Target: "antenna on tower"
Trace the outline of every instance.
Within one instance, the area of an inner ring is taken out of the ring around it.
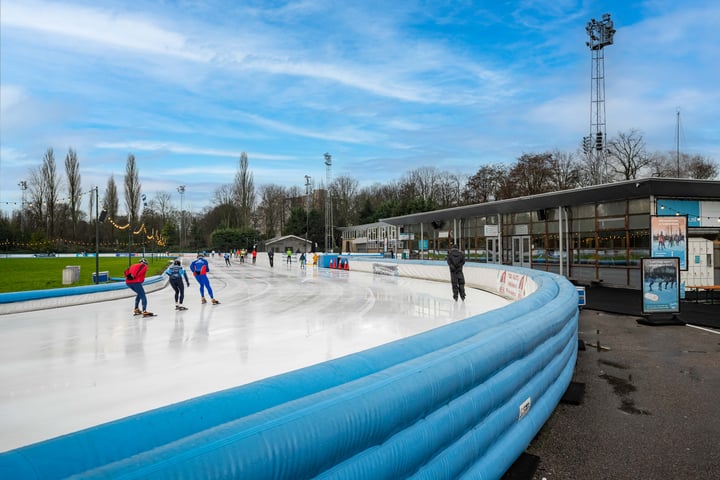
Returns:
[[[604,49],[604,47],[614,44],[614,35],[616,31],[608,13],[602,15],[602,21],[591,20],[585,28],[590,40],[585,44],[590,48],[592,57],[591,68],[591,97],[590,120],[590,135],[583,138],[583,149],[585,154],[596,161],[592,163],[603,167],[603,182],[608,182],[607,161],[605,151],[607,136],[606,132],[605,105]]]

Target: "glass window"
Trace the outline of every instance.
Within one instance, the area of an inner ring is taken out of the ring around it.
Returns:
[[[595,237],[594,232],[580,232],[575,234],[572,236],[573,250],[573,263],[578,264],[595,264],[596,260]]]
[[[604,216],[619,215],[624,215],[627,210],[627,206],[626,201],[622,201],[618,202],[614,202],[598,204],[597,207],[598,216],[600,217]]]
[[[643,198],[641,199],[636,199],[628,201],[628,210],[630,214],[642,214],[640,213],[649,214],[650,212],[650,198]]]
[[[572,230],[576,232],[594,232],[595,228],[595,222],[594,218],[592,219],[573,219],[571,223],[572,225]]]
[[[573,218],[595,218],[595,206],[591,204],[589,205],[582,205],[571,208]]]
[[[643,215],[633,215],[629,216],[628,223],[628,229],[631,230],[644,229],[648,229],[650,225],[650,217],[647,213]]]
[[[598,232],[598,263],[601,265],[620,265],[624,266],[628,264],[627,253],[627,242],[626,231],[624,230],[610,230]]]
[[[641,230],[631,230],[629,233],[629,258],[628,260],[630,265],[640,265],[642,257],[650,257],[650,248],[649,229],[643,229]]]
[[[603,218],[598,218],[598,230],[621,229],[625,230],[626,224],[625,217]]]

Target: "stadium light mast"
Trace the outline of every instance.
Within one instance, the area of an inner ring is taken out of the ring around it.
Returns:
[[[324,162],[326,166],[326,187],[325,210],[325,244],[324,251],[327,253],[333,253],[333,247],[334,243],[333,236],[333,224],[332,201],[331,193],[332,169],[332,156],[328,153],[324,153]]]
[[[311,202],[311,184],[310,179],[312,178],[308,175],[305,175],[305,179],[306,183],[305,182],[306,192],[306,223],[305,242],[308,240],[309,230],[309,214]],[[306,242],[304,251],[307,252],[307,248]]]
[[[610,18],[610,14],[606,13],[599,22],[592,18],[585,28],[590,40],[585,44],[591,49],[591,87],[590,130],[589,136],[583,138],[583,148],[585,155],[595,160],[593,164],[603,167],[602,182],[608,182],[607,162],[605,150],[607,137],[606,129],[605,106],[604,47],[612,45],[614,41],[614,35],[616,31]]]
[[[184,217],[183,202],[183,198],[185,193],[186,187],[185,185],[181,185],[177,187],[177,190],[180,195],[181,210],[180,215],[180,229],[179,248],[181,253],[183,250],[183,243],[184,227],[183,223]]]

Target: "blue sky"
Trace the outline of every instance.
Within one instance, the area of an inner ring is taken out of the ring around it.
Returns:
[[[615,44],[605,49],[607,131],[610,136],[635,128],[642,132],[650,151],[675,150],[676,112],[680,111],[681,151],[720,160],[720,3],[715,0],[599,1],[552,0],[498,1],[230,1],[69,1],[1,0],[0,9],[0,206],[9,212],[21,198],[18,182],[40,165],[46,149],[53,148],[60,173],[69,147],[77,150],[84,189],[105,185],[111,173],[121,188],[128,153],[136,156],[143,193],[168,192],[179,204],[178,185],[186,185],[185,208],[197,211],[210,204],[216,187],[232,182],[241,152],[246,151],[256,187],[268,184],[303,187],[308,174],[318,187],[325,179],[324,152],[333,154],[333,176],[352,176],[363,186],[394,181],[411,169],[426,166],[470,176],[487,163],[513,163],[521,154],[554,150],[575,151],[590,128],[590,56],[585,25],[609,12],[616,27]]]

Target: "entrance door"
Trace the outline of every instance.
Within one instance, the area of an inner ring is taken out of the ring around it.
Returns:
[[[515,266],[530,268],[530,235],[524,235],[520,236],[512,236],[512,264]]]
[[[498,239],[495,237],[489,237],[486,239],[487,259],[487,263],[493,263],[495,264],[500,263],[499,258],[499,252],[500,252]]]

